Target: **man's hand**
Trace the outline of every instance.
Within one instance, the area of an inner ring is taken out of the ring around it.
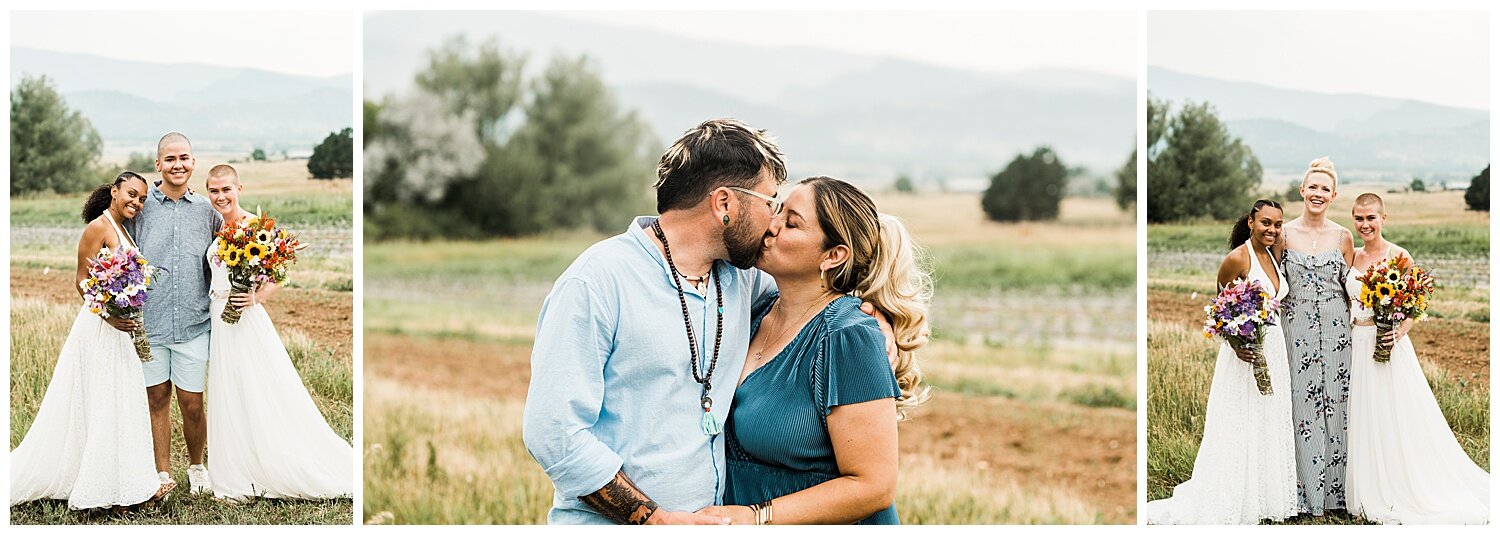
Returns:
[[[885,340],[885,346],[889,363],[894,371],[897,364],[898,354],[898,347],[896,343],[896,338],[892,327],[886,315],[878,309],[871,302],[866,301],[861,304],[860,309],[863,312],[875,318],[879,325],[882,334]]]
[[[709,515],[722,518],[726,524],[731,523],[737,525],[755,525],[755,515],[748,506],[730,505],[724,506],[712,506],[706,507],[698,511],[697,514],[704,515]]]
[[[139,322],[117,316],[112,316],[104,320],[114,328],[122,332],[128,333],[132,333],[140,327]]]

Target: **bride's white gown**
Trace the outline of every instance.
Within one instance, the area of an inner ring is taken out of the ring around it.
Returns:
[[[263,305],[246,308],[237,324],[225,324],[220,318],[231,290],[226,268],[212,255],[219,245],[210,246],[209,261],[212,272],[210,361],[205,399],[208,428],[208,465],[216,498],[238,499],[248,497],[288,498],[328,498],[353,495],[353,447],[330,428],[307,391]]]
[[[1348,433],[1349,445],[1347,501],[1350,511],[1373,521],[1388,524],[1483,524],[1489,520],[1489,474],[1474,463],[1457,442],[1428,385],[1408,336],[1395,343],[1388,363],[1373,361],[1376,327],[1354,325],[1351,342],[1352,361]],[[1357,320],[1369,319],[1373,313],[1354,303],[1350,314]],[[1351,296],[1359,295],[1360,285],[1354,272],[1345,281]]]
[[[1297,515],[1297,499],[1290,380],[1284,340],[1279,321],[1264,336],[1264,350],[1273,391],[1270,396],[1259,394],[1250,364],[1240,360],[1226,342],[1220,346],[1207,404],[1204,433],[1195,461],[1191,478],[1175,487],[1170,498],[1147,503],[1148,524],[1254,524],[1263,519],[1280,520]],[[1275,287],[1252,252],[1249,276],[1267,288]],[[1283,276],[1275,297],[1280,300],[1288,294],[1287,282]]]
[[[154,463],[152,436],[142,366],[129,335],[114,328],[82,306],[61,349],[48,386],[31,427],[10,456],[11,505],[41,499],[67,500],[69,508],[80,509],[138,504],[150,499],[160,486]],[[127,237],[114,225],[120,244],[131,244]]]

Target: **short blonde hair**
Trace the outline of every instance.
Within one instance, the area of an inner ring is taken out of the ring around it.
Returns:
[[[235,168],[227,164],[218,164],[209,169],[208,179],[217,178],[221,178],[227,176],[233,177],[236,184],[241,184],[240,179]]]
[[[1367,192],[1356,197],[1354,204],[1355,207],[1361,206],[1376,205],[1378,208],[1380,214],[1385,214],[1385,209],[1382,198],[1377,193]]]

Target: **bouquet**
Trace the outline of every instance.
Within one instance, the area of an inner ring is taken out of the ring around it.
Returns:
[[[275,220],[261,212],[256,215],[245,218],[235,226],[222,229],[215,235],[220,239],[215,258],[228,269],[228,277],[232,287],[232,293],[245,293],[267,282],[280,284],[286,281],[289,267],[297,260],[297,251],[304,247],[295,236],[277,225]],[[220,318],[229,325],[239,322],[242,311],[234,306],[226,306]]]
[[[1235,349],[1248,348],[1254,353],[1254,360],[1251,364],[1257,387],[1262,395],[1269,395],[1273,393],[1263,346],[1265,327],[1275,324],[1274,313],[1280,304],[1258,282],[1237,279],[1228,285],[1204,308],[1207,318],[1204,327],[1205,337],[1220,336]]]
[[[1420,321],[1426,318],[1429,297],[1436,287],[1435,281],[1427,271],[1413,263],[1410,257],[1402,254],[1375,264],[1358,279],[1362,285],[1358,301],[1361,306],[1373,312],[1373,318],[1377,327],[1374,360],[1378,362],[1388,362],[1394,344],[1384,339],[1398,324],[1407,319]]]
[[[142,316],[142,312],[148,295],[146,291],[156,273],[161,269],[148,264],[136,249],[123,244],[113,251],[103,247],[90,262],[88,277],[79,283],[86,304],[91,312],[104,318],[119,317],[137,321],[138,327],[130,333],[137,355],[142,362],[150,362],[152,358]]]

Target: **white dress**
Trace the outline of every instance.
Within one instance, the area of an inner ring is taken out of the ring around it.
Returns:
[[[1350,512],[1382,524],[1482,524],[1488,521],[1490,492],[1489,474],[1476,465],[1457,442],[1420,367],[1409,336],[1395,342],[1388,363],[1374,362],[1376,326],[1354,325],[1351,339],[1352,353],[1348,432],[1349,446],[1347,499]],[[1373,312],[1353,303],[1350,317],[1356,320],[1368,320]],[[1354,272],[1345,281],[1351,296],[1359,295],[1360,285]]]
[[[306,389],[264,307],[258,304],[245,310],[237,324],[227,324],[220,319],[231,288],[227,268],[214,256],[218,243],[210,247],[209,262],[212,271],[210,356],[205,401],[208,430],[208,465],[215,497],[230,499],[253,497],[320,499],[353,496],[353,447],[329,427]]]
[[[1227,343],[1221,344],[1207,402],[1204,433],[1195,461],[1191,478],[1175,487],[1170,498],[1147,503],[1147,518],[1149,524],[1254,524],[1263,519],[1281,520],[1297,514],[1295,451],[1292,423],[1290,381],[1284,338],[1278,321],[1264,335],[1264,350],[1273,391],[1269,396],[1260,394],[1250,364],[1240,360]],[[1252,251],[1249,276],[1267,288],[1274,287]],[[1281,275],[1275,298],[1284,298],[1288,292],[1285,277]]]
[[[10,454],[11,505],[41,499],[66,500],[70,508],[75,510],[143,503],[152,497],[161,486],[155,467],[151,429],[142,365],[129,335],[117,330],[83,306],[77,316],[62,347],[50,381],[35,418],[21,443]],[[120,244],[135,246],[110,218]]]

